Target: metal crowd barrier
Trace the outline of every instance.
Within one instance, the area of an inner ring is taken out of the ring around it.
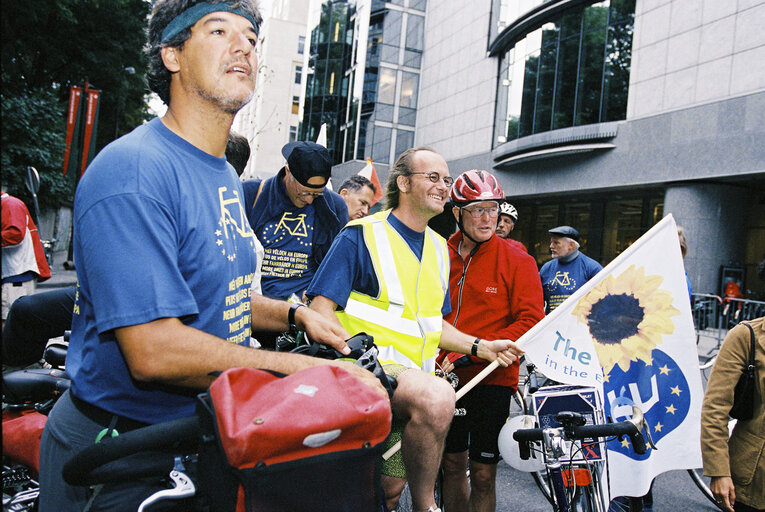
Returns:
[[[697,293],[692,293],[692,314],[700,353],[704,351],[711,352],[718,350],[727,332],[739,322],[765,316],[765,302],[747,299],[723,298],[716,295]]]

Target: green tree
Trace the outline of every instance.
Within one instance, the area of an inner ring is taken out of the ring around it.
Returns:
[[[55,90],[37,90],[11,97],[1,96],[2,104],[1,160],[4,188],[11,194],[23,200],[31,210],[32,196],[23,184],[27,166],[32,165],[37,168],[40,175],[40,190],[38,194],[41,209],[58,207],[61,200],[72,199],[72,180],[66,180],[61,171],[61,164],[64,151],[65,128],[64,107],[58,99]]]
[[[62,180],[63,143],[52,144],[50,148],[41,147],[47,142],[62,139],[65,135],[65,113],[70,85],[82,85],[86,79],[101,92],[96,151],[148,118],[145,81],[146,60],[143,53],[146,21],[152,4],[145,0],[40,0],[33,2],[2,0],[2,69],[3,133],[2,162],[9,191],[25,194],[14,187],[22,183],[20,174],[28,164],[35,166],[41,174],[40,202],[49,206],[72,199]]]

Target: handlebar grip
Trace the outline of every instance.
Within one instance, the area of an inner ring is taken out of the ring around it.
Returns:
[[[513,434],[513,438],[517,441],[521,442],[522,441],[526,442],[542,440],[543,436],[543,428],[534,428],[532,429],[522,429],[516,430]]]
[[[131,431],[113,438],[105,439],[76,453],[70,460],[65,463],[62,474],[65,481],[71,485],[93,485],[94,472],[103,465],[142,452],[165,450],[183,451],[186,446],[197,447],[201,436],[200,420],[195,416],[157,424]],[[120,473],[116,476],[112,469],[113,481],[124,481],[132,479],[129,475]]]
[[[534,394],[532,393],[536,393],[539,390],[538,377],[536,373],[537,372],[533,372],[529,374],[529,393]]]
[[[646,453],[646,443],[641,431],[637,431],[629,435],[635,452],[637,455],[642,455]]]

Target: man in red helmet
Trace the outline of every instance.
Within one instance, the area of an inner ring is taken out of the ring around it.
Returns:
[[[460,230],[449,239],[451,312],[443,318],[462,332],[469,332],[483,339],[518,339],[544,316],[542,290],[534,259],[523,250],[496,236],[499,202],[505,198],[502,189],[494,176],[483,170],[470,170],[457,177],[451,191],[452,209]],[[518,360],[510,366],[496,369],[477,386],[457,402],[457,408],[465,408],[467,415],[454,418],[446,442],[443,461],[444,475],[444,506],[448,510],[494,511],[496,504],[495,479],[499,452],[497,441],[499,433],[506,420],[510,401],[518,381]],[[445,371],[455,371],[461,385],[467,383],[487,365],[485,360],[453,352],[441,351],[438,360]],[[465,473],[469,454],[470,483]]]

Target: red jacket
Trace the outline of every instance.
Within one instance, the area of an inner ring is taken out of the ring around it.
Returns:
[[[536,262],[529,254],[495,235],[480,246],[474,254],[463,261],[458,250],[463,234],[458,232],[449,239],[451,313],[444,318],[461,331],[487,340],[508,339],[515,341],[544,317],[542,288]],[[517,387],[518,380],[518,361],[508,368],[497,368],[480,383]],[[461,385],[467,382],[488,364],[485,360],[470,356],[473,364],[455,369]],[[440,351],[438,362],[442,361],[448,352]]]
[[[29,270],[36,272],[38,276],[37,280],[41,282],[51,277],[50,271],[38,231],[31,217],[25,204],[20,199],[3,192],[2,199],[2,247],[7,248],[18,246],[25,241],[27,229],[29,231],[34,250],[36,268],[29,268],[13,269],[4,268],[3,274],[11,276]],[[7,263],[4,256],[4,265]]]

